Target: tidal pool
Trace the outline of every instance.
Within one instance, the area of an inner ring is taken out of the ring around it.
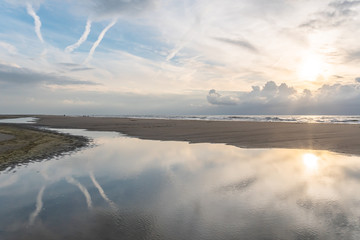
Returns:
[[[4,119],[0,119],[0,123],[15,123],[19,124],[23,123],[23,124],[27,123],[28,124],[33,123],[37,121],[37,118],[31,117],[24,117],[22,118],[18,118]]]
[[[29,163],[0,173],[0,239],[175,239],[360,239],[360,157],[343,155],[324,151],[311,151],[291,149],[245,149],[219,144],[191,144],[183,142],[141,140],[110,132],[95,132],[79,130],[60,130],[69,133],[88,136],[94,139],[94,146],[74,153],[46,161]]]

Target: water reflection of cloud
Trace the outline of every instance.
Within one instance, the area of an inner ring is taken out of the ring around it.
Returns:
[[[109,205],[114,211],[118,211],[118,208],[114,202],[110,200],[106,194],[101,186],[96,179],[92,171],[91,173],[90,171],[89,175],[95,187],[98,189],[99,193],[101,196]]]
[[[242,179],[241,181],[233,183],[228,184],[224,186],[219,187],[218,190],[218,191],[223,192],[241,192],[245,191],[253,185],[256,181],[256,177],[250,177],[248,178]]]
[[[36,207],[34,211],[35,212],[32,212],[29,218],[29,225],[32,225],[41,211],[43,207],[43,199],[42,201],[44,190],[45,190],[45,186],[42,186],[39,191],[36,200]]]
[[[43,168],[48,184],[65,179],[70,183],[78,187],[85,197],[89,209],[93,205],[89,190],[94,196],[94,211],[86,211],[90,214],[102,212],[94,224],[100,229],[127,228],[128,232],[137,231],[128,224],[133,221],[144,221],[141,227],[151,228],[165,238],[172,238],[174,233],[188,232],[191,239],[218,236],[236,237],[239,233],[251,239],[264,238],[270,233],[270,238],[289,239],[317,238],[324,239],[346,239],[347,232],[353,232],[358,223],[360,212],[358,205],[360,197],[354,190],[359,188],[358,172],[353,166],[359,166],[360,159],[319,151],[272,149],[244,149],[218,144],[190,144],[182,142],[166,142],[143,140],[133,138],[117,137],[105,133],[95,139],[96,147],[63,158],[59,161],[49,161],[46,165],[38,163],[38,168]],[[310,163],[309,167],[316,166],[317,173],[310,176],[305,171],[309,168],[302,158],[306,153],[318,156],[317,164]],[[92,188],[88,190],[76,180],[89,177],[94,185],[90,184]],[[95,205],[99,199],[108,203],[111,209]],[[102,198],[95,193],[95,187]],[[84,219],[84,225],[90,220]]]
[[[72,177],[66,177],[67,182],[74,185],[78,187],[83,194],[86,200],[87,205],[89,209],[92,208],[92,200],[90,195],[88,191],[85,186],[84,186],[79,182]]]
[[[1,178],[0,184],[0,188],[4,188],[10,186],[14,184],[18,181],[19,176],[17,175],[9,175],[11,176],[6,175],[4,180],[2,179]]]

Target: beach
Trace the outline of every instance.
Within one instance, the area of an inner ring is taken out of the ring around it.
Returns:
[[[114,131],[143,139],[147,139],[167,141],[186,141],[192,143],[222,143],[244,148],[277,148],[298,149],[327,150],[347,154],[360,155],[360,125],[356,124],[301,123],[261,122],[214,121],[182,120],[144,119],[107,117],[81,117],[59,116],[41,116],[34,116],[38,118],[36,125],[59,128],[77,128],[98,131]]]

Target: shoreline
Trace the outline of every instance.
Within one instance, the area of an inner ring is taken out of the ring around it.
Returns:
[[[44,115],[31,115],[39,119],[34,125],[58,128],[74,128],[91,130],[96,131],[114,131],[142,139],[169,141],[186,141],[190,143],[221,143],[243,148],[280,148],[295,149],[326,150],[341,153],[355,155],[360,155],[360,125],[356,124],[307,123],[271,122],[209,121],[189,120],[150,119],[130,118],[104,117],[84,117]]]
[[[89,141],[86,137],[79,136],[75,136],[37,128],[31,124],[0,124],[0,135],[6,136],[0,142],[0,170],[3,170],[9,167],[13,167],[19,164],[35,161],[46,160],[66,153],[71,152],[88,145]]]

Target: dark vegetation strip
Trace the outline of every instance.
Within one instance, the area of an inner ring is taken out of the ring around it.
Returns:
[[[0,133],[12,135],[16,138],[0,142],[0,170],[3,170],[21,163],[25,163],[31,161],[35,161],[52,158],[53,157],[58,156],[66,152],[70,152],[82,147],[87,146],[89,142],[88,138],[81,136],[75,136],[37,128],[24,124],[21,125],[17,124],[0,124]]]

